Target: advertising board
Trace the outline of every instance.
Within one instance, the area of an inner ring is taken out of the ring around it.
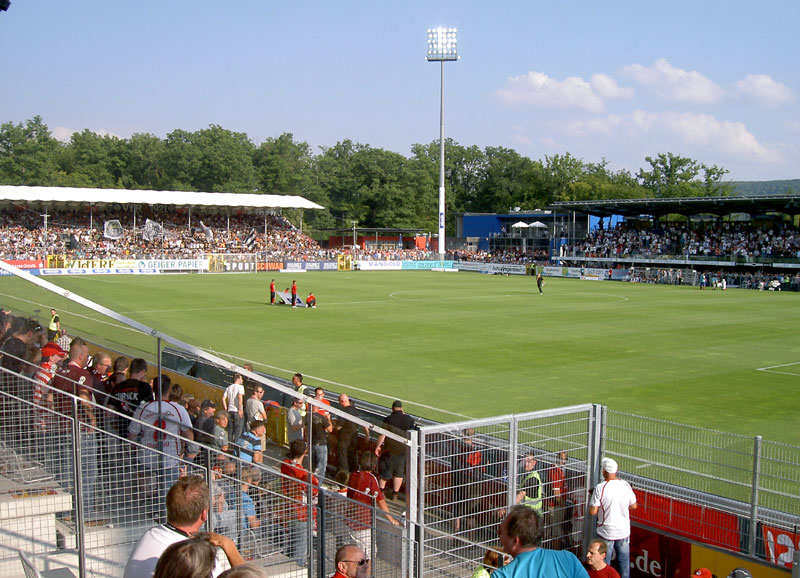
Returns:
[[[501,274],[526,275],[526,265],[493,263],[468,262],[456,262],[454,267],[459,270],[476,272],[490,274]]]
[[[389,270],[402,270],[402,261],[382,261],[362,260],[357,263],[358,269],[366,271]]]

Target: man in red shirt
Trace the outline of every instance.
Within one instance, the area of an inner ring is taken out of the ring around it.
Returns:
[[[294,280],[292,281],[291,290],[291,304],[292,308],[296,308],[297,296],[297,288],[296,281]]]
[[[590,578],[619,578],[618,572],[612,567],[606,563],[607,548],[607,544],[604,540],[596,539],[590,542],[586,555],[587,568],[587,572]]]
[[[285,519],[289,532],[289,554],[299,566],[305,567],[309,559],[307,537],[308,507],[307,502],[308,486],[311,482],[313,495],[317,496],[319,485],[318,479],[305,469],[302,464],[307,452],[307,445],[302,439],[290,442],[288,458],[281,463],[281,473],[288,477],[281,480],[283,494],[287,498],[289,503],[286,509]],[[316,510],[314,510],[314,523],[316,520]]]
[[[565,549],[569,546],[566,542],[569,532],[569,524],[571,520],[571,505],[567,500],[568,490],[566,482],[566,476],[564,468],[567,463],[567,456],[565,451],[560,451],[555,462],[548,472],[550,484],[550,497],[546,499],[546,508],[551,515],[552,525],[549,530],[554,541],[553,548],[560,549]]]
[[[275,304],[276,291],[275,286],[275,281],[273,278],[270,283],[269,289],[270,293],[270,304],[273,305]]]
[[[364,452],[360,459],[360,469],[351,474],[348,484],[347,498],[364,505],[354,505],[352,514],[347,519],[350,537],[366,554],[368,558],[373,558],[371,550],[371,533],[370,526],[372,518],[371,508],[374,500],[375,505],[384,512],[387,519],[392,525],[396,526],[400,523],[390,515],[388,506],[378,481],[374,473],[377,463],[377,457],[372,452]]]
[[[90,388],[93,382],[92,375],[84,368],[89,356],[88,346],[83,339],[77,337],[72,340],[69,351],[69,362],[53,378],[54,409],[66,417],[59,419],[59,431],[52,441],[51,449],[56,453],[56,459],[61,468],[59,480],[71,493],[74,488],[71,442],[71,420],[66,418],[78,419],[81,423],[80,429],[81,457],[81,473],[85,518],[90,525],[101,525],[105,520],[99,520],[95,505],[95,494],[97,475],[97,451],[96,418],[93,392]],[[77,415],[73,414],[73,399],[78,398]]]

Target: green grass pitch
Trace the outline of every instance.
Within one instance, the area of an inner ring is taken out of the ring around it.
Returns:
[[[549,278],[540,297],[532,277],[429,272],[353,272],[109,276],[44,278],[69,290],[190,343],[242,363],[253,360],[257,368],[286,378],[297,370],[308,376],[305,382],[388,405],[395,397],[404,400],[409,411],[442,421],[523,412],[588,402],[601,403],[612,409],[799,445],[800,383],[800,294],[664,286]],[[145,344],[141,348],[153,354],[153,340],[138,338],[95,314],[74,303],[12,278],[0,278],[0,304],[18,312],[39,309],[42,320],[51,306],[61,311],[63,324],[75,333],[103,333],[111,343]],[[301,298],[313,290],[319,301],[315,310],[267,305],[269,280],[274,277],[280,290],[297,278]]]

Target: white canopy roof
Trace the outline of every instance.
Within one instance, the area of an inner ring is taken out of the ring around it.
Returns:
[[[522,221],[519,221],[511,225],[512,228],[528,228],[529,226],[528,224]]]
[[[56,187],[6,186],[0,184],[0,202],[5,201],[69,203],[80,203],[101,205],[115,203],[128,204],[169,205],[274,209],[279,208],[323,209],[323,207],[300,196],[286,195],[223,193],[189,192],[185,191],[166,191]]]
[[[547,228],[547,225],[539,221],[535,221],[529,225],[529,227],[536,228]]]

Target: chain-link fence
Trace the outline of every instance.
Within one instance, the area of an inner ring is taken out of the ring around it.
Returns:
[[[543,547],[578,551],[583,539],[584,505],[589,471],[587,464],[592,463],[598,406],[587,405],[527,414],[424,427],[420,428],[420,511],[421,541],[420,574],[468,576],[480,563],[488,549],[501,550],[496,534],[498,525],[510,505],[523,504],[543,514],[545,528]]]

